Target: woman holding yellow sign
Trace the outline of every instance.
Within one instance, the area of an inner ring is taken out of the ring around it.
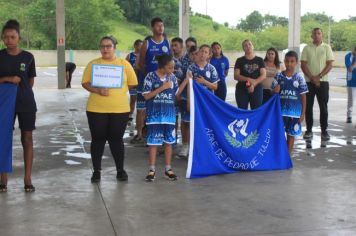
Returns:
[[[90,92],[86,108],[88,121],[92,140],[91,143],[91,157],[94,171],[90,181],[94,182],[99,182],[101,178],[101,161],[106,141],[108,141],[112,155],[116,164],[117,174],[116,178],[120,181],[127,181],[128,177],[124,167],[124,148],[123,137],[129,117],[130,109],[128,96],[127,95],[128,89],[137,85],[137,80],[135,72],[130,63],[124,59],[116,58],[115,53],[117,43],[116,39],[111,36],[105,36],[100,41],[100,50],[102,57],[92,60],[86,67],[83,75],[82,84],[83,88]]]

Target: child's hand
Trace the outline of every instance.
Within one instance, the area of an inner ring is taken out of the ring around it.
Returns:
[[[277,85],[273,90],[274,93],[280,93],[280,85]]]
[[[199,76],[196,80],[198,83],[204,85],[205,83],[205,79],[201,76]]]
[[[98,94],[102,96],[109,96],[109,89],[107,88],[98,88]]]
[[[302,113],[299,119],[299,121],[301,124],[304,120],[305,116],[304,112],[303,115]]]
[[[193,75],[191,71],[188,71],[187,74],[187,78],[189,79],[193,79]]]
[[[8,82],[11,83],[16,84],[16,85],[20,83],[21,82],[21,78],[17,76],[13,76],[9,77],[9,78]]]
[[[163,91],[164,90],[172,88],[173,84],[173,82],[169,80],[169,81],[164,82],[162,86],[163,87]]]

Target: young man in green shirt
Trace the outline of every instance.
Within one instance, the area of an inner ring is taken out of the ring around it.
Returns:
[[[307,95],[306,118],[306,122],[307,130],[304,135],[304,139],[311,139],[313,136],[312,130],[313,124],[313,108],[315,96],[316,96],[319,104],[320,112],[320,124],[322,132],[321,137],[322,141],[328,141],[330,137],[327,131],[328,123],[328,108],[327,106],[329,98],[329,89],[328,74],[331,69],[334,58],[333,53],[330,46],[322,41],[323,37],[322,29],[318,28],[313,28],[311,36],[313,40],[312,44],[308,45],[303,49],[301,63],[301,68],[305,76],[309,92]]]

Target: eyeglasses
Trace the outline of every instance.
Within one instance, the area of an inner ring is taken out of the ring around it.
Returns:
[[[102,49],[106,49],[104,48],[109,49],[113,48],[113,45],[112,44],[108,45],[100,45],[99,48]]]

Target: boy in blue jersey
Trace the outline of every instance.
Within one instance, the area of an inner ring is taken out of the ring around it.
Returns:
[[[177,77],[178,83],[179,85],[185,79],[185,75],[183,72],[183,41],[181,38],[177,37],[176,37],[171,40],[171,51],[172,49],[174,64],[175,62],[174,70],[173,74]],[[178,130],[178,126],[179,108],[179,102],[177,102],[176,105],[176,130]],[[177,137],[177,131],[176,134],[176,142],[178,138]]]
[[[180,107],[181,121],[182,146],[178,154],[178,157],[187,157],[189,152],[189,144],[190,136],[189,138],[190,132],[190,114],[188,110],[187,97],[187,91],[188,78],[187,78],[183,80],[183,81],[180,85],[179,90],[177,94],[177,99],[179,103]],[[188,54],[189,58],[188,62],[190,62],[190,63],[185,71],[188,69],[189,65],[193,64],[198,62],[199,53],[199,49],[195,46],[190,46]],[[185,75],[186,77],[186,72]]]
[[[139,76],[139,84],[138,89],[142,83],[141,83],[148,73],[157,70],[158,66],[156,59],[155,60],[156,56],[164,54],[170,54],[170,49],[169,42],[166,38],[164,32],[164,24],[162,19],[157,17],[151,20],[151,28],[153,35],[145,38],[139,54],[138,60],[137,67],[142,75]],[[136,123],[137,130],[137,134],[131,142],[131,143],[140,142],[142,141],[142,130],[144,126],[145,114],[145,100],[140,91],[138,91],[137,100],[137,110],[139,119],[137,119],[138,123]]]
[[[138,55],[140,51],[143,41],[139,39],[136,39],[134,43],[134,51],[128,54],[126,58],[126,60],[130,62],[136,73],[136,76],[139,77],[138,75],[138,71],[136,67],[136,63]],[[136,102],[137,98],[137,88],[131,88],[133,89],[129,89],[130,97],[130,109],[129,124],[131,124],[132,120],[133,120],[132,115],[135,109]]]
[[[187,71],[187,70],[190,64],[194,62],[190,59],[190,54],[189,56],[192,47],[198,48],[197,47],[197,40],[193,37],[188,37],[185,41],[186,52],[182,59],[183,72],[185,76]]]
[[[183,41],[181,38],[177,37],[176,37],[171,40],[171,48],[173,55],[173,59],[175,64],[174,69],[174,75],[177,77],[179,85],[184,79],[185,77],[185,75],[183,72]]]
[[[172,144],[175,143],[175,129],[176,119],[175,100],[178,87],[177,78],[173,75],[174,67],[174,62],[172,56],[164,54],[156,57],[158,64],[158,68],[156,71],[148,73],[145,78],[143,95],[146,101],[146,114],[147,136],[147,144],[149,147],[149,171],[145,181],[151,182],[155,180],[155,174],[156,172],[155,167],[157,152],[157,147],[164,144],[165,158],[165,171],[164,175],[170,180],[176,180],[177,177],[172,170],[171,164],[172,154]]]
[[[287,134],[287,141],[288,149],[290,154],[292,153],[294,144],[295,136],[298,136],[302,134],[301,123],[304,120],[306,107],[306,93],[308,93],[308,88],[305,80],[303,76],[299,73],[295,73],[295,70],[298,63],[298,57],[297,53],[293,51],[289,51],[285,56],[284,64],[285,63],[286,70],[281,72],[276,75],[272,84],[272,89],[274,89],[274,92],[280,93],[281,109],[282,114],[284,123],[285,130]]]

